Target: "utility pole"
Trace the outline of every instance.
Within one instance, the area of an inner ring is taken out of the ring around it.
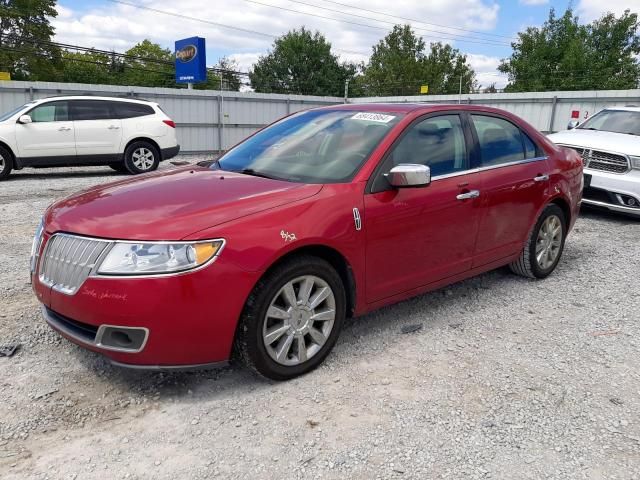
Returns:
[[[458,103],[461,104],[462,85],[462,76],[460,76],[459,85],[459,99]]]
[[[345,81],[344,94],[344,102],[345,104],[348,103],[348,99],[349,87],[350,79],[346,79]]]

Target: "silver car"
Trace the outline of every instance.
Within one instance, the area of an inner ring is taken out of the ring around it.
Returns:
[[[572,148],[582,156],[584,164],[584,187],[583,200],[584,204],[624,213],[640,216],[640,107],[611,107],[602,110],[580,125],[569,125],[570,129],[549,135],[548,138],[558,145]]]

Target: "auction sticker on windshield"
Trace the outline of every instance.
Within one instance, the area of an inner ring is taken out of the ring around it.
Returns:
[[[387,123],[393,120],[396,117],[392,115],[387,115],[378,113],[360,112],[351,117],[353,119],[360,120],[364,120],[382,123]]]

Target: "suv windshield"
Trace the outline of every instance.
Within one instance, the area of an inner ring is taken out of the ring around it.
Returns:
[[[295,182],[316,183],[335,183],[347,181],[352,178],[380,141],[399,120],[401,115],[394,113],[361,112],[352,110],[315,110],[301,113],[288,117],[258,133],[225,154],[212,167]]]
[[[20,111],[31,105],[35,103],[36,102],[29,102],[4,114],[0,116],[0,122],[4,121],[8,119]]]
[[[620,133],[636,135],[640,135],[640,111],[616,110],[603,110],[586,121],[577,128],[581,129],[596,130]]]

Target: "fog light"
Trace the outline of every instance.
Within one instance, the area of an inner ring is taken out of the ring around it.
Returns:
[[[616,194],[616,197],[619,203],[626,206],[634,208],[640,208],[640,201],[637,199],[633,197],[628,195]]]

